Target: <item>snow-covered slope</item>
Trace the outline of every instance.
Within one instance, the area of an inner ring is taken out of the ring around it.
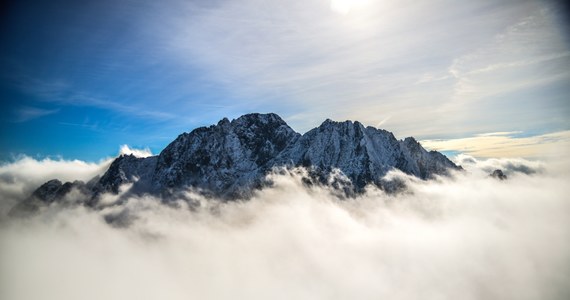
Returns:
[[[93,179],[89,185],[76,184],[68,187],[80,186],[82,191],[89,190],[91,199],[89,203],[95,204],[99,194],[108,192],[117,194],[121,185],[133,183],[130,193],[168,196],[188,188],[194,188],[204,194],[229,199],[249,197],[254,190],[263,186],[265,177],[274,167],[304,167],[308,169],[311,179],[343,189],[348,194],[361,192],[365,186],[371,184],[383,187],[382,177],[390,170],[396,169],[423,179],[428,179],[435,175],[445,175],[452,169],[461,169],[443,155],[435,151],[427,152],[413,137],[398,141],[391,132],[371,127],[364,127],[361,123],[352,121],[336,122],[328,119],[319,126],[302,135],[294,131],[276,114],[256,114],[245,115],[231,121],[225,118],[215,125],[198,128],[189,133],[182,133],[157,156],[138,158],[131,155],[123,155],[117,158],[102,177]],[[42,186],[33,194],[47,202],[63,197],[67,188],[62,191],[60,182],[52,181]]]
[[[205,193],[227,198],[246,197],[251,193],[252,188],[260,186],[260,181],[272,166],[269,162],[286,148],[294,143],[301,136],[293,130],[276,114],[248,114],[232,121],[225,119],[221,120],[217,125],[199,128],[189,133],[185,133],[181,135],[161,152],[152,178],[152,192],[162,192],[189,187],[199,188]]]
[[[446,175],[449,169],[458,169],[458,167],[440,153],[434,151],[428,152],[412,138],[408,138],[403,141],[398,141],[391,132],[371,127],[364,127],[361,123],[348,121],[342,122],[335,122],[331,120],[327,120],[317,128],[311,130],[301,137],[292,147],[285,150],[279,157],[278,162],[307,167],[317,171],[321,179],[325,179],[332,170],[337,168],[350,179],[356,192],[360,192],[366,185],[371,184],[382,186],[381,178],[390,170],[394,168],[426,180],[434,175]],[[325,183],[328,180],[320,180]]]

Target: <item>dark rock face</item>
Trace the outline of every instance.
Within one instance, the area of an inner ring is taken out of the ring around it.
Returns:
[[[93,189],[97,194],[101,193],[110,192],[115,194],[119,192],[119,187],[123,185],[140,181],[143,183],[148,183],[152,175],[152,171],[156,165],[157,158],[156,156],[144,158],[140,158],[136,157],[132,155],[122,155],[113,161],[106,173],[99,179]]]
[[[46,203],[50,203],[56,200],[57,196],[61,194],[62,187],[63,185],[61,181],[57,179],[53,179],[45,183],[37,189],[36,189],[32,195],[35,198]]]
[[[405,157],[402,166],[395,166],[406,173],[413,175],[422,179],[427,179],[435,175],[446,175],[450,169],[454,169],[459,170],[460,168],[455,165],[446,157],[442,154],[436,151],[427,151],[412,137],[408,137],[401,142],[401,147]]]
[[[9,213],[10,216],[28,216],[38,211],[39,207],[46,206],[55,202],[66,202],[66,204],[76,204],[80,202],[87,203],[92,193],[90,184],[94,181],[91,181],[87,184],[82,181],[78,181],[62,183],[60,180],[54,179],[45,183],[35,190],[29,198],[21,202],[12,208]],[[77,193],[71,196],[72,191]]]
[[[276,161],[276,165],[290,163],[295,166],[302,166],[316,170],[320,177],[322,183],[326,183],[326,179],[333,169],[338,169],[349,178],[355,192],[361,192],[367,184],[373,184],[382,187],[381,178],[389,171],[394,168],[423,179],[428,179],[434,175],[446,175],[450,169],[460,169],[443,155],[435,151],[427,152],[414,138],[408,138],[403,141],[398,141],[391,132],[370,127],[364,127],[361,123],[348,121],[342,122],[335,122],[327,119],[322,125],[306,133],[292,147],[285,150]]]
[[[249,114],[232,121],[223,118],[217,125],[199,128],[189,133],[182,134],[162,151],[158,157],[152,180],[153,191],[159,191],[163,192],[167,189],[193,187],[202,189],[205,193],[227,198],[246,196],[251,193],[252,188],[259,185],[260,181],[272,166],[269,162],[287,147],[294,143],[301,135],[293,131],[277,114]]]
[[[75,182],[68,186],[56,180],[49,181],[36,190],[33,196],[48,203],[63,197],[71,187],[79,187],[91,196],[91,204],[96,206],[98,195],[107,192],[117,194],[121,185],[133,183],[128,193],[160,195],[166,197],[187,188],[194,188],[206,195],[227,199],[248,198],[254,190],[263,187],[266,174],[276,167],[306,167],[309,171],[310,177],[307,182],[326,184],[343,191],[347,195],[362,192],[365,186],[371,184],[383,188],[381,178],[390,170],[397,169],[422,179],[428,179],[436,175],[447,175],[449,171],[461,169],[443,155],[435,151],[427,152],[413,137],[398,141],[391,132],[371,127],[365,127],[359,122],[335,122],[328,119],[319,126],[302,135],[290,128],[277,114],[248,114],[231,121],[225,118],[216,125],[198,128],[189,133],[182,133],[157,156],[138,158],[130,155],[118,157],[101,178],[95,178],[87,184]]]
[[[503,172],[503,171],[499,169],[495,169],[491,174],[488,175],[490,176],[497,179],[502,180],[506,180],[507,178],[507,177]]]
[[[90,190],[87,184],[82,181],[78,181],[62,183],[62,182],[56,179],[54,179],[45,183],[37,189],[34,192],[31,197],[37,200],[48,204],[63,198],[73,190],[71,189],[76,189],[79,193],[88,194]]]

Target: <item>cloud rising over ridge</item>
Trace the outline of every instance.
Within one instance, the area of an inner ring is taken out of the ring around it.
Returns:
[[[151,197],[130,198],[124,205],[94,210],[79,207],[63,208],[53,204],[37,216],[27,219],[0,219],[0,298],[5,299],[189,299],[268,299],[376,299],[380,298],[399,299],[567,299],[570,293],[567,283],[570,276],[570,204],[566,182],[569,178],[568,166],[553,169],[550,164],[521,160],[481,160],[461,155],[458,159],[469,172],[427,182],[415,180],[397,172],[389,175],[406,181],[409,189],[399,195],[387,195],[375,189],[356,199],[338,200],[325,188],[306,188],[295,174],[274,175],[274,187],[261,191],[250,201],[225,203],[192,195],[202,205],[189,207],[186,202],[171,199],[173,205],[164,205]],[[498,181],[486,176],[489,168],[513,165],[507,181]],[[109,216],[122,216],[130,221],[120,226],[111,226],[105,221]],[[25,169],[3,166],[3,177],[21,178],[18,172]],[[2,180],[0,192],[5,193],[11,183]]]

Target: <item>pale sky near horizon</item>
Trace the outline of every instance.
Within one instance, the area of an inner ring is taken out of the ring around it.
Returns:
[[[428,148],[485,157],[540,157],[555,148],[567,154],[570,150],[570,40],[567,9],[554,1],[490,1],[299,0],[279,1],[245,0],[189,1],[178,0],[156,1],[73,1],[69,0],[43,1],[22,0],[3,3],[0,20],[0,97],[2,104],[0,115],[0,162],[21,154],[37,157],[56,156],[93,161],[116,154],[120,146],[125,144],[158,152],[179,134],[201,126],[213,124],[223,117],[234,118],[249,112],[276,112],[297,131],[303,133],[328,118],[341,121],[349,119],[391,131],[399,138],[414,136]]]

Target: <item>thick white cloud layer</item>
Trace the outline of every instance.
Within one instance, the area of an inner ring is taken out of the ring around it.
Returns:
[[[86,182],[98,175],[102,175],[107,169],[113,160],[113,158],[105,158],[96,163],[77,160],[66,160],[62,158],[46,158],[38,160],[28,156],[22,156],[11,162],[0,163],[0,219],[18,202],[29,196],[37,187],[51,179],[60,179],[62,182],[80,180]],[[119,150],[119,155],[128,154],[132,154],[138,157],[145,157],[153,155],[149,149],[140,149],[132,148],[127,145],[122,145]]]
[[[11,163],[0,164],[0,218],[4,216],[10,209],[13,205],[27,197],[39,186],[49,180],[54,179],[58,179],[64,182],[78,180],[87,181],[95,176],[103,173],[108,167],[113,159],[105,159],[97,163],[90,163],[78,160],[65,160],[61,158],[55,159],[47,158],[39,160],[27,156],[23,156]]]
[[[340,201],[324,189],[303,187],[294,175],[275,176],[275,187],[260,192],[250,201],[223,204],[197,197],[202,205],[190,209],[185,202],[173,200],[177,205],[167,206],[150,197],[130,199],[126,204],[95,211],[79,207],[62,209],[54,205],[32,219],[4,219],[0,231],[0,299],[349,299],[569,299],[570,293],[570,210],[568,165],[552,170],[548,164],[518,160],[479,160],[461,155],[460,160],[468,171],[453,178],[424,182],[396,173],[390,175],[407,181],[410,189],[398,195],[387,195],[375,189],[357,199]],[[509,180],[501,181],[486,177],[487,170],[499,166],[509,171]],[[104,221],[112,216],[128,221],[112,226]],[[18,169],[13,169],[12,177],[17,178]]]

